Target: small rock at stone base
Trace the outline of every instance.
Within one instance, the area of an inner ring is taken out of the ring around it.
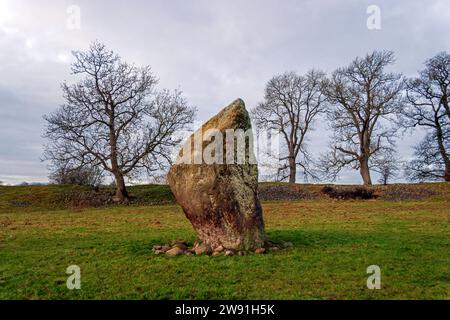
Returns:
[[[175,243],[173,246],[174,249],[176,247],[181,249],[182,250],[186,250],[188,249],[187,245],[186,245],[183,243]]]
[[[177,247],[175,247],[165,252],[166,255],[169,256],[178,256],[184,254],[184,250],[181,249]]]
[[[235,253],[231,250],[226,250],[224,254],[226,256],[233,256],[234,254]]]
[[[256,254],[261,254],[265,253],[266,249],[264,248],[257,248],[255,251]]]
[[[214,249],[214,252],[220,252],[224,251],[224,247],[220,245],[221,246],[219,246]]]
[[[200,244],[196,247],[194,249],[196,255],[208,254],[212,253],[210,252],[212,251],[210,246],[206,244],[202,243],[203,244]]]

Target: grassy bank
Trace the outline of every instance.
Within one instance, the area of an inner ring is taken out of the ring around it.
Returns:
[[[99,208],[53,209],[43,201],[27,206],[10,206],[10,200],[27,201],[22,191],[15,195],[5,193],[2,187],[0,214],[0,299],[236,299],[378,299],[385,298],[416,299],[450,299],[450,229],[448,185],[440,184],[427,187],[440,189],[439,195],[418,200],[396,201],[375,200],[361,201],[340,201],[323,198],[313,200],[264,202],[263,206],[268,236],[274,241],[292,241],[294,248],[268,254],[230,257],[183,257],[170,258],[152,255],[152,245],[169,242],[174,239],[195,240],[195,233],[177,205],[131,206],[112,206]],[[366,267],[374,264],[380,266],[382,290],[368,290],[366,286]],[[81,290],[70,291],[66,287],[66,267],[77,264],[81,269]],[[42,187],[14,187],[19,188],[46,188]],[[24,196],[18,200],[18,194]]]
[[[117,207],[111,200],[115,192],[114,188],[108,187],[102,187],[97,189],[78,186],[45,185],[41,186],[0,186],[0,212],[8,211],[13,212],[68,209],[75,210],[96,207]],[[357,189],[361,186],[342,185],[300,184],[277,183],[259,183],[259,196],[262,201],[328,200],[330,196],[323,192],[324,186],[330,186],[339,191]],[[433,184],[397,184],[385,186],[376,185],[368,188],[374,195],[376,199],[392,201],[413,200],[422,200],[450,195],[450,185],[446,183],[435,183]],[[132,200],[129,206],[134,206],[176,204],[174,197],[168,185],[145,185],[129,186],[128,190]]]

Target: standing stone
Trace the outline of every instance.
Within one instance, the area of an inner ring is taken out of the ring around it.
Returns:
[[[258,178],[258,172],[257,165],[250,140],[245,135],[253,137],[251,133],[251,122],[243,101],[239,98],[204,124],[201,128],[188,139],[167,176],[170,187],[186,216],[191,222],[201,241],[213,249],[220,247],[229,250],[254,250],[263,246],[265,240],[264,225],[261,206],[257,196]],[[240,138],[235,138],[238,134],[242,134]]]

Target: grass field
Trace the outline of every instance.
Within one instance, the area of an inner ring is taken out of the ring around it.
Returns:
[[[314,200],[263,202],[266,230],[271,240],[293,242],[293,248],[267,254],[228,257],[186,256],[172,258],[152,255],[152,245],[169,242],[174,239],[184,239],[194,243],[195,234],[180,208],[175,204],[144,206],[140,205],[61,209],[51,201],[47,187],[0,187],[0,299],[450,299],[450,184],[426,185],[444,191],[439,195],[416,200],[398,201],[373,200],[361,201],[342,201],[323,198]],[[67,290],[65,269],[70,265],[78,265],[81,269],[81,290]],[[378,265],[381,269],[381,290],[368,290],[366,268],[370,265]],[[60,193],[70,187],[61,187],[51,192]],[[160,189],[148,193],[161,196]]]

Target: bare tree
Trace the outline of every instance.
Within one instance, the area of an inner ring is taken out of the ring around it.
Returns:
[[[399,161],[394,149],[385,149],[374,157],[372,161],[372,169],[380,175],[378,182],[386,186],[390,180],[394,178],[398,177],[401,166],[401,161]]]
[[[115,201],[128,202],[128,195],[125,184],[125,177],[138,176],[143,173],[152,173],[164,167],[170,160],[170,148],[179,143],[174,137],[175,132],[182,129],[193,120],[195,110],[187,105],[186,101],[178,91],[172,93],[166,90],[157,93],[154,86],[158,83],[148,66],[140,68],[122,61],[118,55],[106,49],[105,45],[95,41],[86,52],[74,52],[75,61],[72,65],[72,73],[80,78],[78,83],[71,85],[62,83],[63,96],[66,102],[55,112],[44,117],[47,122],[45,135],[50,141],[46,148],[44,159],[59,163],[64,163],[71,168],[80,168],[86,166],[98,166],[115,177],[117,187]]]
[[[385,72],[385,68],[395,61],[393,51],[375,51],[362,58],[355,58],[348,67],[337,69],[327,82],[325,91],[329,101],[332,106],[327,114],[330,126],[333,131],[331,146],[331,152],[323,157],[321,161],[327,175],[334,179],[343,167],[359,169],[364,185],[371,185],[370,164],[372,158],[378,153],[393,146],[396,128],[390,124],[400,109],[402,82],[399,74]]]
[[[308,164],[309,160],[306,148],[306,141],[307,133],[313,129],[314,120],[323,110],[325,98],[322,92],[323,83],[325,76],[323,72],[315,70],[311,70],[305,76],[300,76],[293,72],[289,72],[284,74],[273,77],[266,85],[264,101],[258,104],[258,106],[251,111],[258,130],[274,130],[280,133],[284,141],[284,156],[279,159],[283,165],[278,170],[278,176],[282,180],[289,178],[289,183],[295,183],[297,174],[297,166],[300,166],[303,170],[305,177],[311,176],[316,177],[310,169]],[[287,175],[283,175],[286,171]]]
[[[428,148],[428,150],[419,150],[417,147],[415,154],[418,157],[409,166],[410,177],[419,180],[426,180],[428,175],[429,179],[436,180],[437,176],[446,181],[450,181],[450,150],[449,146],[450,134],[450,111],[449,107],[450,87],[450,54],[442,52],[430,59],[425,63],[425,69],[419,72],[419,77],[406,80],[407,92],[407,102],[404,109],[402,125],[411,128],[417,126],[423,127],[428,131],[428,135],[419,146]],[[442,168],[441,174],[437,174],[436,170]],[[412,165],[418,165],[416,169],[411,168]],[[422,172],[419,171],[423,168]]]

